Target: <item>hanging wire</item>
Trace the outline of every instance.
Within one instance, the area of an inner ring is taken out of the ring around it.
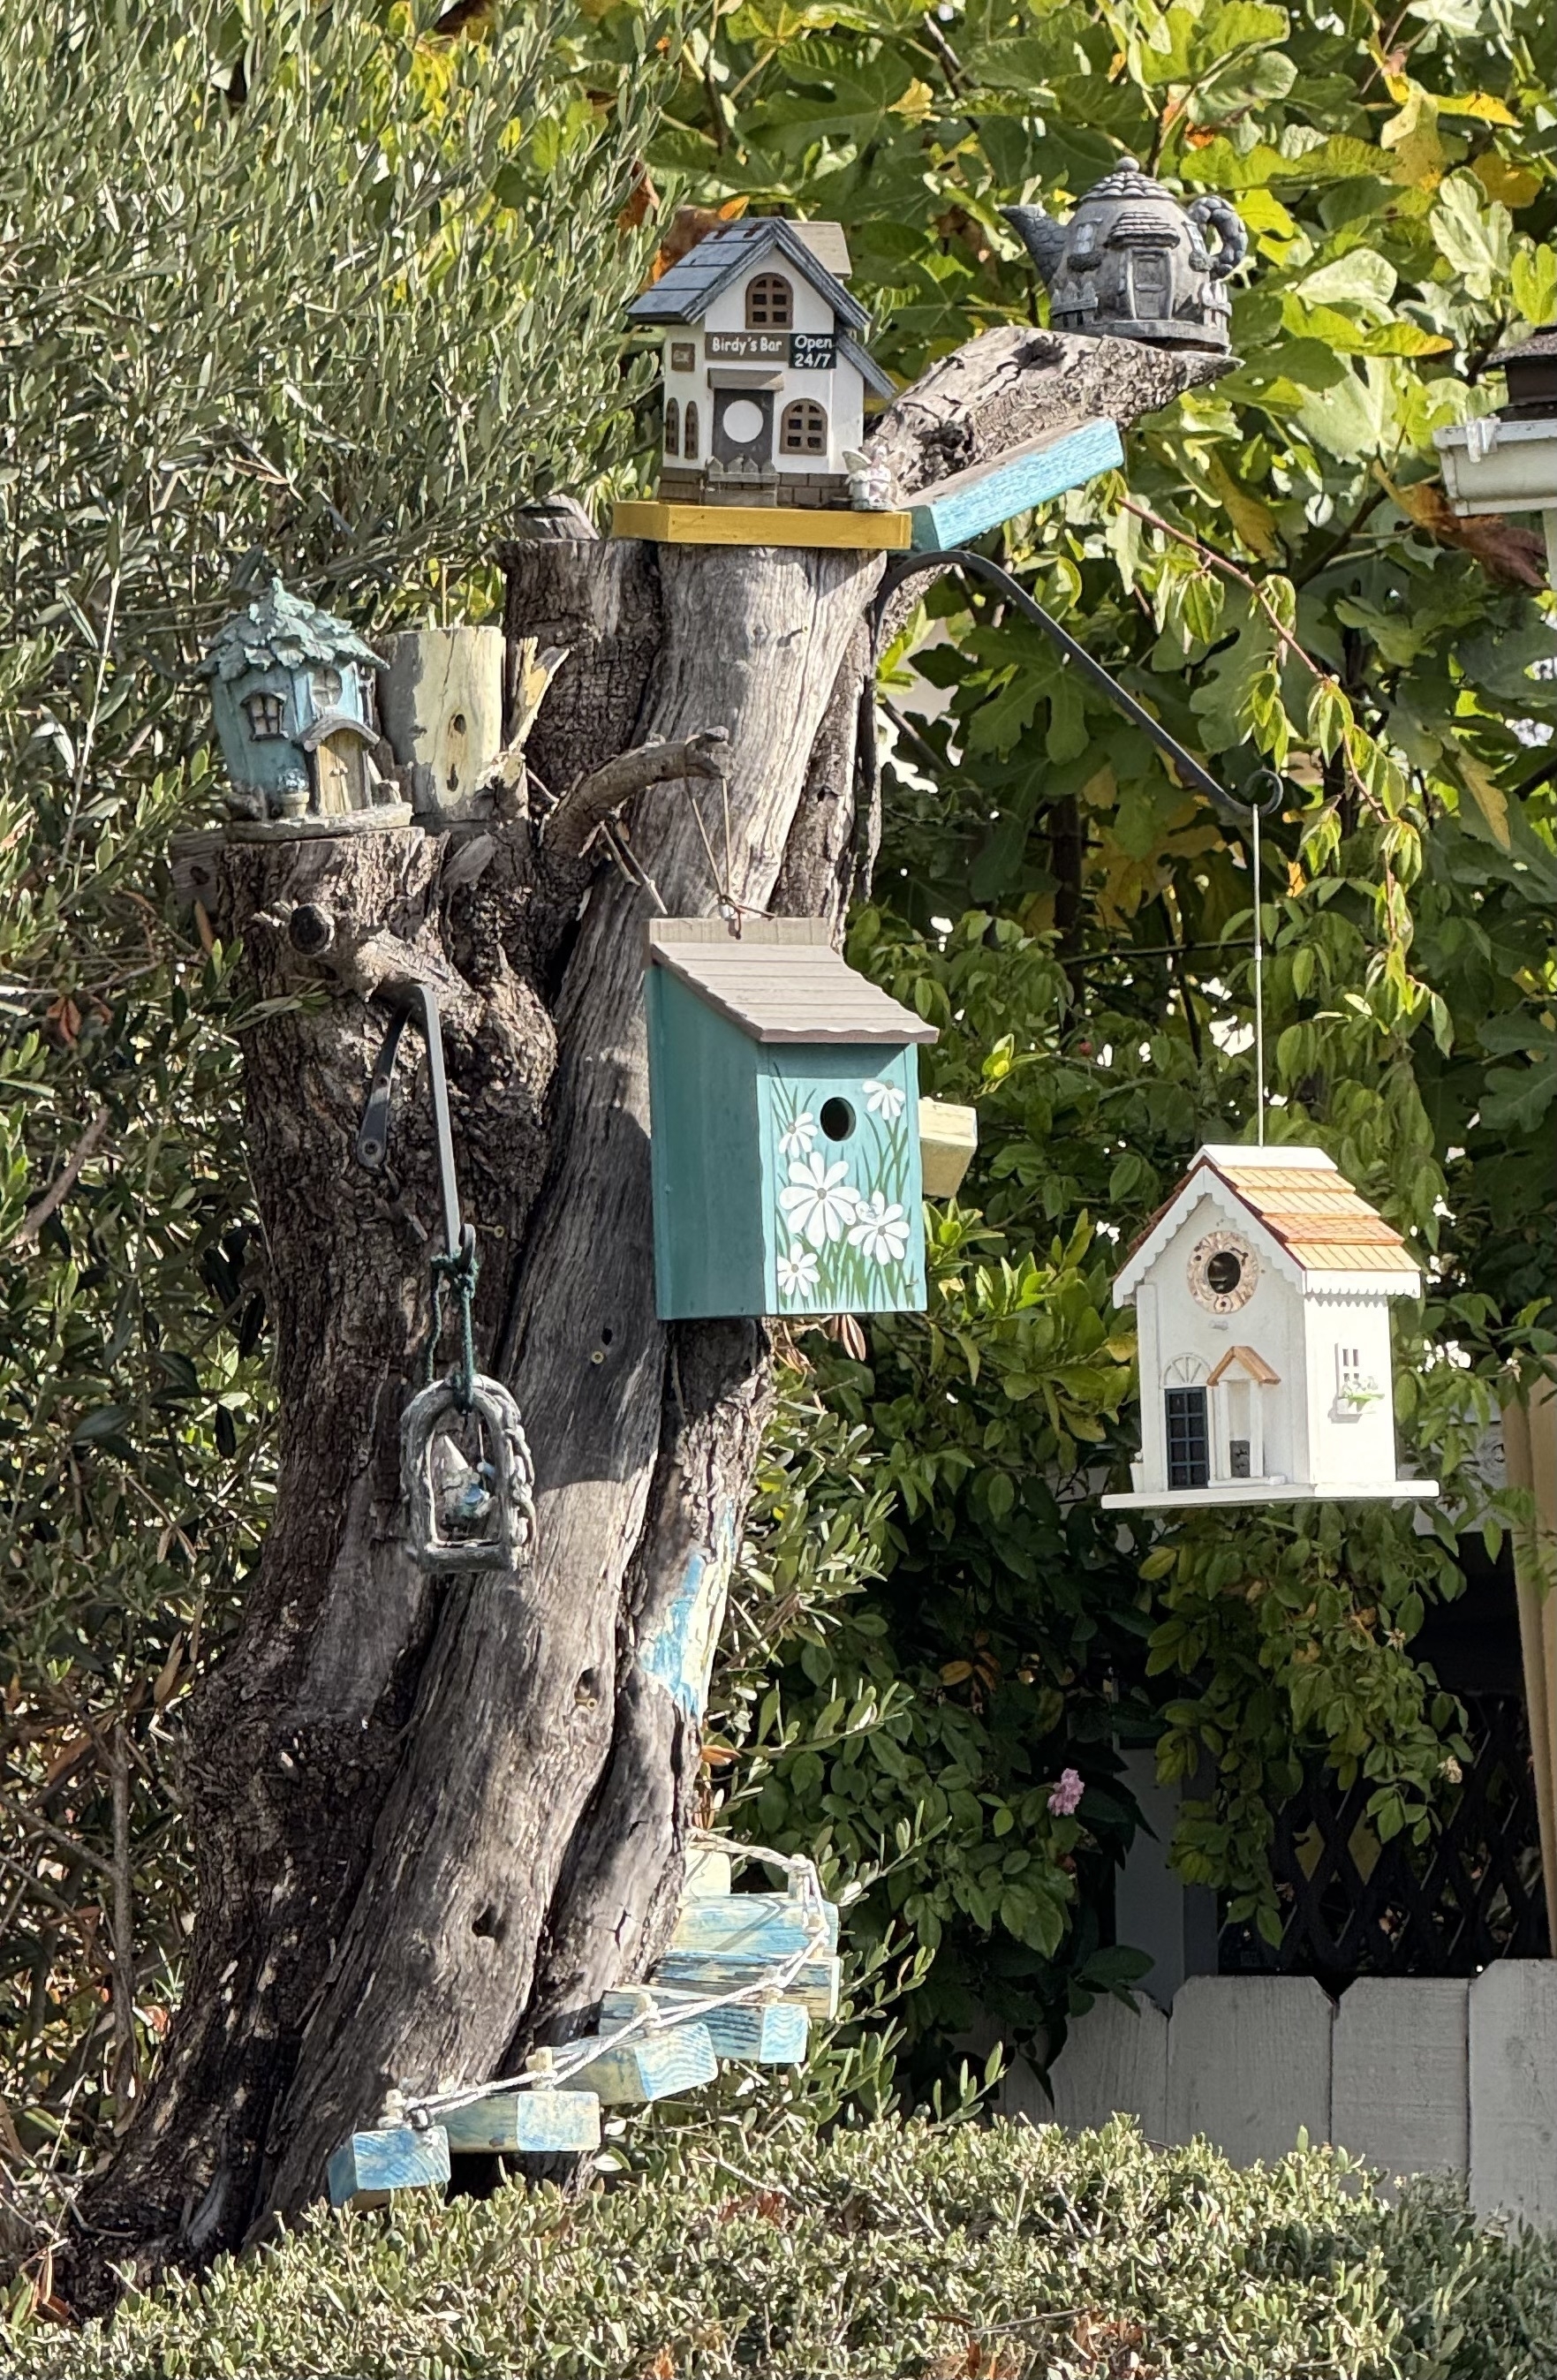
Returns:
[[[1253,979],[1255,1023],[1255,1054],[1257,1147],[1264,1147],[1266,1100],[1263,992],[1263,964],[1264,960],[1261,905],[1261,835],[1259,805],[1251,804],[1254,910]]]

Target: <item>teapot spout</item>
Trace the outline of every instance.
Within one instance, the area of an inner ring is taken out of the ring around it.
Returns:
[[[1013,226],[1026,248],[1045,284],[1051,284],[1062,260],[1065,245],[1064,228],[1048,215],[1040,205],[1010,205],[1000,208],[1000,212]]]

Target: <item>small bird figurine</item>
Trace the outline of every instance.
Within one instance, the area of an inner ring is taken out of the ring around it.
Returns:
[[[492,1508],[492,1488],[495,1475],[492,1463],[482,1460],[471,1465],[450,1439],[444,1435],[437,1439],[432,1457],[434,1486],[441,1526],[452,1534],[462,1536],[474,1530],[485,1520]]]

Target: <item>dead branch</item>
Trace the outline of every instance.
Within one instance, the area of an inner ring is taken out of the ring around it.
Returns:
[[[10,1249],[20,1249],[34,1240],[47,1220],[55,1213],[72,1190],[86,1162],[92,1156],[108,1121],[109,1110],[105,1104],[99,1106],[84,1130],[81,1138],[54,1181],[27,1211],[9,1241]]]
[[[729,768],[727,732],[722,729],[704,729],[683,740],[648,745],[622,754],[578,782],[562,796],[546,823],[545,846],[551,856],[566,859],[580,858],[594,831],[636,794],[656,784],[691,778],[720,779]]]

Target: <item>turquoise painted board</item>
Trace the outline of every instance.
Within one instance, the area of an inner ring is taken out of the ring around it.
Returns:
[[[756,1047],[663,968],[651,965],[646,978],[651,1111],[651,1155],[658,1313],[663,1319],[761,1314],[764,1269]]]
[[[708,2010],[697,2021],[706,2028],[717,2058],[768,2065],[797,2065],[804,2062],[809,2046],[809,2018],[804,2005],[787,1998],[761,2003],[739,2003]],[[630,2020],[639,2008],[639,1990],[621,1989],[607,1993],[602,2001],[601,2024],[605,2031]],[[692,1996],[651,1985],[646,1987],[658,2007],[670,2011]]]
[[[697,2021],[656,2033],[647,2033],[607,2048],[555,2087],[561,2092],[592,2092],[602,2105],[640,2104],[699,2088],[715,2080],[719,2067],[706,2026]],[[570,2054],[589,2046],[588,2038],[566,2045]]]
[[[772,1981],[772,1961],[762,1956],[738,1952],[705,1953],[670,1949],[657,1964],[653,1983],[712,1997],[750,1986],[762,1986]],[[840,1981],[840,1961],[830,1954],[807,1962],[783,1984],[784,1998],[799,2001],[813,2019],[827,2020],[837,2014]]]
[[[342,2206],[362,2193],[377,2193],[407,2187],[447,2183],[450,2179],[449,2143],[445,2129],[440,2123],[422,2130],[401,2124],[355,2133],[332,2155],[326,2174],[331,2204]]]
[[[936,484],[912,510],[912,546],[918,551],[946,551],[962,546],[982,533],[1124,463],[1124,453],[1117,425],[1106,418],[1033,445],[996,462],[956,474]]]
[[[793,1895],[754,1892],[683,1902],[670,1946],[675,1949],[711,1953],[729,1951],[748,1952],[774,1960],[786,1958],[816,1942],[818,1950],[836,1950],[839,1928],[837,1906],[825,1900],[818,1912],[825,1928],[819,1940],[809,1925],[810,1905]]]
[[[589,2151],[600,2147],[600,2101],[596,2095],[584,2090],[561,2090],[546,2087],[505,2092],[444,2111],[442,2119],[451,2153],[553,2154]]]
[[[761,1087],[765,1311],[774,1315],[923,1310],[925,1288],[917,1049],[829,1049],[764,1047]]]

